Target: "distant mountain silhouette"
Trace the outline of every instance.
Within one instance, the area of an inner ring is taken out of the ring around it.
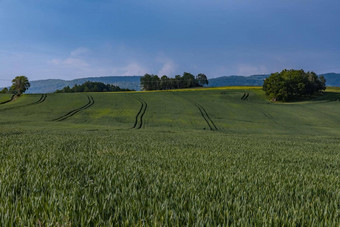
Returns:
[[[213,87],[230,86],[262,86],[263,84],[263,80],[269,76],[270,75],[262,75],[242,76],[238,76],[235,75],[231,76],[226,76],[209,79],[209,87]]]
[[[324,74],[319,74],[324,76],[326,80],[326,85],[329,86],[336,87],[340,87],[340,74],[338,73],[328,73]]]
[[[94,77],[82,78],[66,81],[68,80],[52,79],[44,80],[30,81],[32,86],[28,89],[27,93],[48,93],[53,92],[66,86],[72,87],[76,84],[81,84],[87,81],[96,82],[100,82],[108,84],[113,84],[121,88],[125,88],[137,90],[141,90],[140,84],[140,80],[141,76],[109,76],[107,77]],[[263,75],[241,76],[231,75],[233,76],[226,76],[214,78],[209,79],[209,83],[208,87],[233,86],[263,86],[263,80],[270,75]],[[324,74],[320,74],[325,76],[327,86],[335,86],[340,87],[340,74],[336,73],[328,73]]]
[[[67,80],[53,79],[44,80],[30,81],[31,85],[31,86],[27,91],[26,93],[50,93],[56,91],[57,89],[61,89],[67,86],[73,87],[76,84],[80,85],[87,81],[96,82],[101,82],[107,84],[113,84],[120,87],[121,88],[125,88],[137,90],[140,90],[140,76],[110,76],[108,77],[95,77],[81,78],[68,81]]]
[[[267,78],[270,74],[266,75],[255,75],[244,77],[246,76],[227,76],[209,79],[209,87],[233,86],[262,86],[263,84],[263,80]],[[340,74],[336,73],[327,73],[325,74],[319,74],[324,76],[326,80],[326,84],[327,86],[340,87]]]

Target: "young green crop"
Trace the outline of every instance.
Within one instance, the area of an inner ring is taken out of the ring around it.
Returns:
[[[148,224],[189,225],[197,224],[208,225],[226,224],[239,225],[280,225],[284,224],[309,225],[334,225],[340,221],[338,208],[340,200],[340,157],[339,153],[340,145],[335,137],[326,137],[312,138],[305,136],[240,135],[211,132],[203,134],[197,132],[172,134],[147,130],[145,132],[135,131],[82,132],[73,130],[65,131],[28,130],[12,131],[5,130],[1,133],[0,186],[0,216],[2,225],[35,225],[40,223],[46,225],[68,224],[73,225],[109,225],[113,224],[130,225]]]
[[[10,100],[12,95],[8,94],[0,94],[0,106],[1,104],[1,103],[5,102],[9,100]]]
[[[97,225],[101,226],[120,225],[296,225],[304,226],[317,225],[337,226],[340,222],[339,208],[340,200],[340,161],[339,124],[340,102],[336,101],[339,93],[329,93],[315,101],[287,104],[271,104],[264,99],[262,91],[255,89],[230,90],[232,89],[175,92],[91,93],[95,103],[62,121],[53,120],[85,105],[88,101],[86,94],[48,94],[43,102],[35,103],[41,99],[42,95],[25,95],[16,101],[0,106],[0,226],[28,226],[35,225],[58,226]],[[140,123],[142,114],[136,116],[141,108],[141,100],[145,101],[147,108],[143,108],[142,128],[133,127],[136,120]],[[215,124],[218,130],[210,130],[207,121]],[[240,100],[245,93],[249,93],[247,100]]]

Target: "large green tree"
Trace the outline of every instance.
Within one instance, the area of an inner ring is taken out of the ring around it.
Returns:
[[[165,75],[163,75],[160,80],[160,87],[162,90],[171,89],[171,82],[169,78]]]
[[[27,77],[25,76],[16,76],[12,81],[12,85],[10,89],[10,92],[18,96],[19,96],[25,92],[30,86],[30,83]]]
[[[151,76],[153,76],[149,74],[145,74],[140,80],[141,84],[143,90],[151,90]]]
[[[197,75],[196,79],[199,85],[203,87],[204,85],[208,85],[208,80],[205,74],[201,73]]]
[[[190,73],[186,72],[184,72],[182,78],[183,83],[185,88],[188,88],[197,87],[197,81],[195,79],[194,75]]]
[[[306,72],[303,70],[295,70],[284,70],[279,73],[279,72],[271,74],[264,82],[263,87],[267,97],[274,101],[288,101],[303,97],[309,97],[313,95],[326,89],[326,79],[322,76],[318,76],[313,72]]]

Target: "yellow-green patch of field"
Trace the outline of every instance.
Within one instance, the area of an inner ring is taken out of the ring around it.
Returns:
[[[326,91],[329,92],[340,92],[340,87],[327,87]]]
[[[219,90],[242,90],[240,89],[249,90],[260,90],[263,88],[259,86],[225,86],[223,87],[209,87],[191,88],[179,89],[161,90],[142,91],[138,91],[120,92],[105,92],[108,93],[124,93],[122,94],[131,93],[140,93],[165,92],[174,92],[193,91],[200,91]]]

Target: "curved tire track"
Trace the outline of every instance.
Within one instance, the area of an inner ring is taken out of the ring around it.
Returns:
[[[12,97],[8,100],[1,102],[0,105],[3,104],[9,103],[10,102],[14,99],[14,95],[12,95]]]
[[[42,95],[39,100],[34,102],[18,106],[9,107],[4,109],[0,109],[0,112],[3,111],[9,110],[16,109],[29,106],[42,103],[43,102],[46,100],[47,96],[46,94],[42,94]],[[13,100],[14,98],[14,94],[11,99],[11,100],[5,102],[7,103]],[[3,104],[5,103],[0,103]]]
[[[79,112],[87,109],[91,107],[95,102],[92,96],[87,96],[88,98],[88,103],[85,105],[79,108],[75,109],[60,117],[55,119],[52,120],[54,121],[59,121],[57,122],[63,121],[71,117]]]
[[[271,121],[276,124],[278,124],[278,123],[275,119],[270,113],[262,112],[265,117]]]
[[[47,96],[46,94],[42,94],[41,98],[37,101],[33,103],[29,104],[31,105],[38,104],[42,103],[46,100]]]
[[[250,94],[247,92],[246,93],[245,92],[241,98],[242,101],[246,101],[248,98]]]
[[[249,93],[246,93],[248,94],[244,97],[244,101],[246,101],[248,99],[249,95]]]
[[[243,93],[243,97],[242,95],[241,100],[243,100],[246,95],[246,93]]]
[[[198,104],[195,104],[196,106],[199,110],[201,114],[201,115],[208,125],[211,131],[213,131],[213,129],[210,124],[208,120],[205,116],[203,112],[203,111]]]
[[[201,115],[204,119],[208,125],[211,131],[218,131],[218,129],[215,124],[210,117],[204,107],[199,104],[195,103],[196,106],[199,110],[201,114]]]
[[[201,114],[202,117],[205,121],[209,127],[210,130],[213,131],[217,131],[219,130],[215,123],[213,121],[210,117],[207,112],[203,106],[193,101],[186,97],[180,96],[178,94],[174,94],[176,95],[194,105],[195,105]]]
[[[210,122],[213,127],[212,131],[213,130],[219,131],[218,130],[218,129],[213,121],[208,114],[204,107],[198,104],[195,104],[198,106],[202,109],[205,114],[205,115]]]
[[[143,103],[144,103],[144,109],[143,109],[141,114],[140,117],[140,123],[138,128],[136,129],[141,129],[143,126],[143,116],[145,115],[147,108],[148,105],[147,104],[143,99],[140,99],[140,102]]]
[[[143,118],[147,110],[148,105],[146,101],[141,98],[137,97],[139,98],[136,98],[141,105],[141,106],[138,113],[137,114],[135,118],[135,121],[133,127],[130,129],[141,129],[145,124],[143,122]]]
[[[137,114],[135,118],[135,122],[132,128],[136,128],[136,127],[138,123],[139,116],[141,113],[144,107],[144,103],[139,100],[138,100],[141,104],[141,106],[138,113]]]

